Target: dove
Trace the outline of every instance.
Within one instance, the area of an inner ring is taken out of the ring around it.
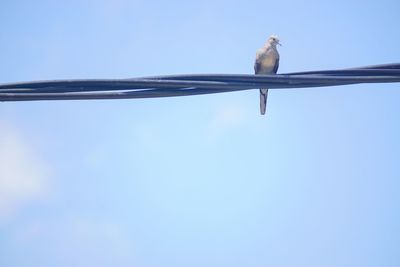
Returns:
[[[280,57],[277,49],[277,45],[281,45],[278,36],[274,35],[271,35],[263,47],[258,50],[256,54],[256,58],[254,66],[254,70],[256,75],[269,74],[276,74],[279,67],[279,61]],[[261,115],[264,115],[266,111],[267,100],[268,94],[268,88],[260,88],[260,111]]]

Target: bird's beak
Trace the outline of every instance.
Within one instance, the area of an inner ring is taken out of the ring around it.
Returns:
[[[282,44],[280,42],[276,43],[280,46],[282,46]]]

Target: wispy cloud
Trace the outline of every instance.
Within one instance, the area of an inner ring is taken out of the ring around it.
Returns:
[[[46,193],[47,187],[48,168],[44,162],[38,158],[17,131],[5,123],[0,121],[0,219],[12,213],[27,201]]]
[[[156,153],[160,151],[162,147],[162,137],[160,136],[159,129],[150,123],[148,124],[141,124],[137,125],[132,128],[132,135],[136,142],[142,146],[140,147],[146,151]]]
[[[99,218],[85,217],[72,215],[67,216],[48,218],[30,222],[20,227],[14,238],[14,243],[24,245],[42,244],[38,247],[34,247],[33,251],[38,262],[46,262],[48,256],[50,252],[53,258],[58,262],[62,262],[61,266],[138,266],[135,264],[136,251],[130,236],[124,227],[116,221]]]
[[[239,128],[244,124],[246,117],[248,113],[247,109],[243,106],[239,104],[235,105],[226,105],[221,107],[215,111],[206,130],[206,139],[211,140],[216,139],[228,131]]]

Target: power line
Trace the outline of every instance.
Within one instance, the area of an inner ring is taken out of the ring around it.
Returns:
[[[367,83],[389,83],[400,82],[400,63],[348,69],[312,71],[304,72],[298,72],[270,75],[224,74],[193,74],[160,76],[125,79],[92,79],[70,80],[53,80],[0,84],[0,101],[69,100],[112,99],[147,98],[181,96],[207,94],[266,88],[272,89],[320,87]]]

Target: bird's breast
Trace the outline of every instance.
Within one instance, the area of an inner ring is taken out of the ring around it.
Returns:
[[[269,73],[273,72],[275,64],[276,64],[276,59],[274,57],[268,56],[266,57],[265,57],[261,60],[260,73],[268,74]]]

